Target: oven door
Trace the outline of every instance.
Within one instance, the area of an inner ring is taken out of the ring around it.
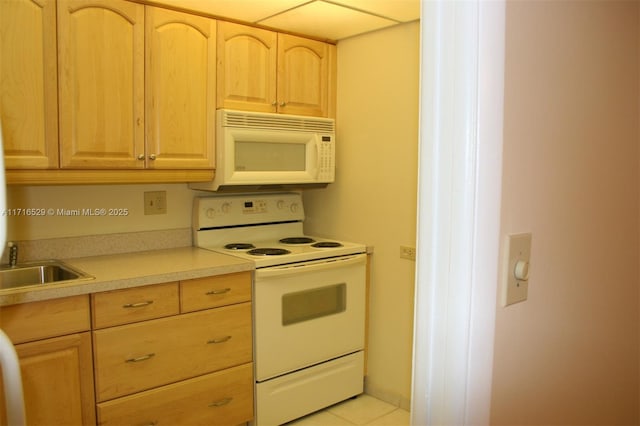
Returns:
[[[261,381],[363,349],[364,345],[366,265],[366,254],[355,255],[256,269],[254,290],[255,320],[256,381]]]

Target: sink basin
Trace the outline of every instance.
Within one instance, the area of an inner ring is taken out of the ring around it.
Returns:
[[[59,261],[45,261],[41,262],[20,264],[14,267],[6,266],[0,267],[0,289],[13,288],[34,285],[42,285],[66,281],[70,281],[92,279],[93,277]]]

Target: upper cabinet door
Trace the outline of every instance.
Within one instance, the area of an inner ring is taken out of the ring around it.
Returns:
[[[46,169],[58,167],[58,117],[56,63],[56,15],[55,2],[51,0],[13,0],[0,2],[0,118],[2,127],[6,168]]]
[[[152,7],[146,7],[146,107],[147,167],[170,169],[214,168],[216,64],[216,23],[213,19]]]
[[[280,33],[278,41],[278,110],[283,113],[327,117],[334,115],[333,108],[335,60],[335,46],[323,42]]]
[[[264,112],[277,112],[276,106],[277,33],[265,30],[227,22],[218,22],[218,108],[222,108]]]
[[[58,0],[58,21],[60,136],[61,168],[144,168],[144,72],[144,6],[121,0]]]

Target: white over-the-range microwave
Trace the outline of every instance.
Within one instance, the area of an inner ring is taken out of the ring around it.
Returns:
[[[214,181],[189,184],[191,188],[212,191],[246,191],[284,189],[325,186],[335,180],[335,123],[334,119],[281,114],[249,112],[221,109],[216,112],[216,168]]]

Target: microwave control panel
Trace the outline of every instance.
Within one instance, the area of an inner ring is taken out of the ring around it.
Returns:
[[[319,151],[318,178],[319,181],[324,182],[333,182],[335,178],[335,163],[333,136],[331,135],[320,135]]]

